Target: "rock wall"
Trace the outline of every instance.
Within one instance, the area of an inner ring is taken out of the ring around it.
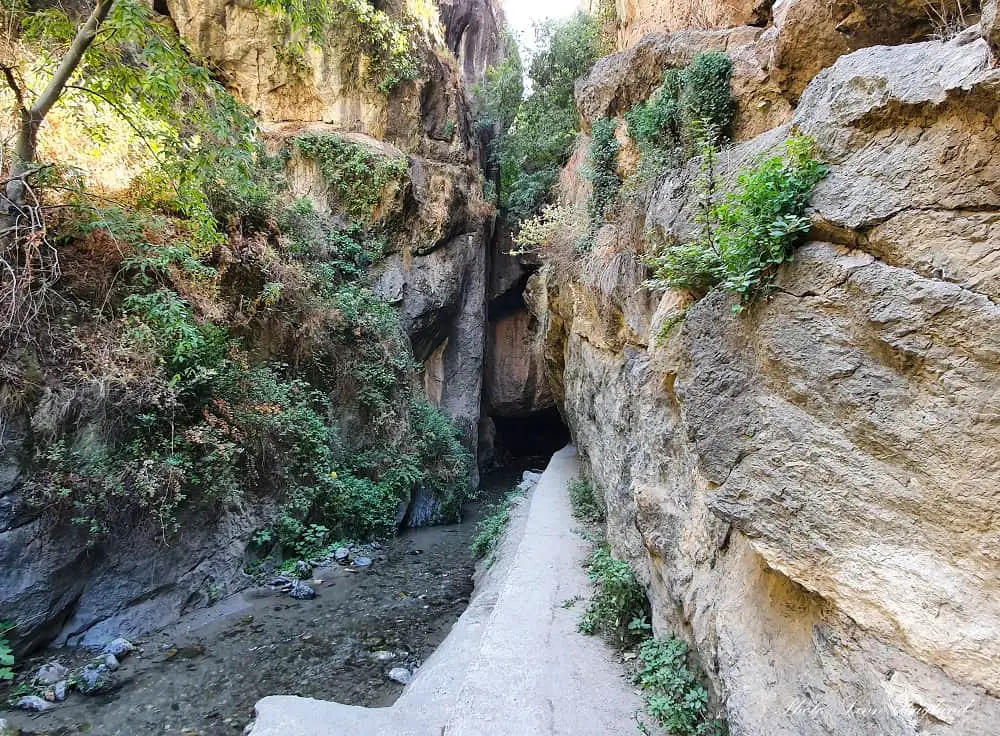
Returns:
[[[400,224],[393,254],[379,267],[377,291],[398,306],[418,360],[425,362],[427,394],[456,419],[473,451],[477,447],[486,331],[487,245],[492,239],[493,210],[483,199],[480,143],[473,135],[467,88],[503,48],[499,4],[493,0],[456,0],[442,4],[441,25],[434,6],[427,6],[423,25],[413,30],[422,76],[384,95],[364,83],[348,57],[353,53],[343,38],[329,37],[322,48],[308,49],[306,69],[290,69],[280,54],[288,39],[282,23],[248,4],[221,0],[170,0],[165,4],[184,39],[195,52],[211,61],[231,91],[256,112],[271,143],[278,147],[299,134],[336,135],[369,148],[377,156],[406,157],[409,163],[407,185],[386,195],[379,216]],[[88,546],[85,533],[49,526],[49,521],[25,511],[19,497],[26,430],[10,417],[0,417],[0,602],[3,618],[16,621],[19,651],[51,642],[100,643],[114,634],[135,635],[176,619],[183,612],[247,584],[241,573],[249,534],[270,522],[275,510],[266,498],[256,498],[241,508],[228,508],[220,520],[187,524],[169,547],[121,530],[110,544]],[[294,195],[311,199],[318,212],[334,216],[330,184],[315,164],[293,154],[287,170]]]
[[[590,11],[602,17],[606,24],[605,28],[612,31],[614,35],[613,41],[617,50],[623,50],[635,45],[647,34],[692,29],[706,30],[742,25],[764,25],[769,17],[770,4],[761,0],[740,0],[724,3],[711,0],[589,0]]]
[[[601,288],[585,275],[568,279],[547,267],[529,282],[528,302],[544,328],[544,356],[557,399],[608,505],[609,537],[616,551],[631,561],[651,596],[656,630],[676,632],[694,643],[735,735],[983,734],[1000,732],[1000,681],[995,634],[1000,626],[996,516],[1000,483],[1000,355],[997,269],[1000,257],[1000,74],[990,53],[988,23],[965,30],[949,41],[869,46],[822,61],[824,26],[799,27],[801,52],[815,48],[822,70],[800,91],[768,61],[759,77],[797,107],[770,131],[744,127],[740,142],[719,157],[723,181],[795,131],[813,136],[832,171],[813,193],[813,231],[792,264],[781,270],[773,297],[737,317],[722,292],[693,303],[686,294]],[[600,63],[577,91],[583,115],[620,114],[642,97],[657,61],[706,38],[728,50],[755,47],[784,32],[778,6],[772,28],[655,35]],[[644,212],[646,222],[684,241],[694,229],[696,164],[661,181]],[[890,44],[910,39],[908,5],[878,6],[889,20],[878,29]]]

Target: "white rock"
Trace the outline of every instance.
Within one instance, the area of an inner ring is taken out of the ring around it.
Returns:
[[[401,667],[395,667],[388,674],[389,679],[400,684],[406,685],[412,680],[412,673],[407,668]]]

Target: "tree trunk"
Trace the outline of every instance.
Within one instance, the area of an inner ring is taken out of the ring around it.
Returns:
[[[81,62],[86,51],[94,40],[101,25],[109,15],[115,0],[98,0],[96,7],[86,21],[80,26],[73,41],[45,89],[29,108],[20,97],[20,90],[15,87],[14,92],[18,95],[20,104],[20,122],[15,152],[15,159],[12,163],[1,209],[15,221],[23,207],[26,188],[25,178],[37,160],[37,138],[41,124],[60,96]],[[12,75],[8,84],[14,84]]]

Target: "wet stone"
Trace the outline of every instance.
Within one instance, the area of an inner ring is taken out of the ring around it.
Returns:
[[[76,684],[76,689],[81,693],[85,695],[94,695],[99,694],[108,690],[113,686],[113,678],[109,669],[103,664],[97,665],[89,665],[81,671]]]
[[[119,637],[108,643],[103,649],[103,653],[112,655],[118,659],[121,659],[133,651],[135,647],[129,640]]]
[[[313,599],[317,596],[315,591],[310,585],[297,581],[293,584],[289,594],[292,598],[298,600],[308,600]]]
[[[345,547],[341,547],[336,550],[334,554],[334,559],[342,564],[346,564],[350,556],[350,552],[349,548]]]
[[[52,685],[66,678],[68,674],[68,669],[57,662],[51,662],[42,666],[35,675],[34,682],[40,685]]]
[[[15,707],[21,710],[32,712],[42,712],[54,707],[42,698],[35,696],[24,696],[16,701]]]
[[[104,656],[103,661],[103,665],[112,671],[117,670],[120,665],[119,661],[115,655],[109,653]]]
[[[395,667],[388,674],[389,679],[400,684],[405,685],[409,683],[412,678],[412,674],[409,669],[402,667]]]
[[[366,568],[372,565],[372,559],[368,557],[356,557],[352,563],[354,567],[361,568]]]

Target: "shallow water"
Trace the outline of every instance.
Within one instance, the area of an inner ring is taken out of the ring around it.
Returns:
[[[467,507],[463,524],[408,531],[376,554],[372,567],[359,572],[337,566],[315,570],[317,599],[300,602],[279,594],[246,593],[227,599],[141,641],[137,652],[125,659],[116,675],[120,686],[112,693],[90,698],[75,693],[51,711],[38,715],[7,711],[1,715],[26,736],[67,736],[74,733],[116,736],[240,734],[251,717],[254,703],[266,695],[289,694],[373,707],[391,705],[404,688],[386,677],[392,667],[416,668],[436,649],[469,602],[474,564],[468,548],[483,507],[517,482],[521,470],[509,470],[485,478],[479,501]],[[70,666],[89,658],[75,649],[47,652],[24,667],[26,673],[55,658]]]

